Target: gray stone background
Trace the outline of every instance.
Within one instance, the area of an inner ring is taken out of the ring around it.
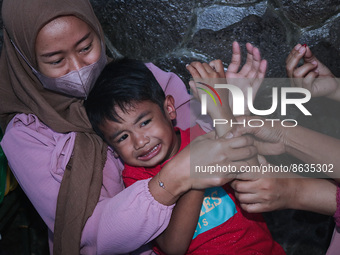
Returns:
[[[184,66],[194,60],[209,61],[219,58],[227,65],[231,58],[231,46],[233,41],[238,40],[245,54],[245,43],[250,42],[260,49],[263,58],[268,60],[268,70],[267,77],[276,78],[286,77],[285,70],[285,60],[291,49],[298,43],[307,44],[319,59],[327,65],[336,76],[340,77],[340,0],[270,0],[266,1],[246,0],[197,0],[193,1],[171,0],[90,0],[106,34],[109,53],[113,56],[121,55],[153,62],[166,71],[172,71],[178,74],[186,84],[190,77]],[[314,213],[292,210],[284,210],[265,214],[266,219],[275,239],[284,247],[288,254],[324,254],[328,245],[334,224],[332,218]],[[310,101],[305,107],[312,113],[314,117],[305,117],[293,110],[290,117],[294,117],[302,125],[332,136],[340,138],[339,103],[318,98]],[[254,105],[258,109],[268,109],[271,104],[271,86],[265,86],[260,89]],[[277,164],[298,162],[292,158],[285,155],[268,159]],[[0,48],[2,45],[2,30],[0,36]]]

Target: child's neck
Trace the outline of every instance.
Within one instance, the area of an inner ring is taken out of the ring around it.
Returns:
[[[171,154],[166,156],[165,159],[159,164],[163,164],[166,161],[170,159],[178,153],[181,146],[181,134],[180,130],[176,130],[175,134],[175,138],[173,139],[177,139],[175,141],[175,145],[173,150]]]

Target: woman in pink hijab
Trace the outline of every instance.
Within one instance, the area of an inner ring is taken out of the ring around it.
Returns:
[[[88,0],[4,0],[2,8],[4,27],[4,42],[0,62],[0,118],[1,128],[5,133],[1,144],[13,172],[22,188],[48,227],[51,254],[117,254],[128,253],[137,249],[158,236],[167,226],[175,203],[180,196],[189,190],[221,185],[232,179],[227,176],[223,178],[190,178],[190,155],[196,157],[202,166],[212,163],[231,164],[235,161],[255,154],[255,149],[251,146],[245,150],[235,147],[233,141],[242,141],[243,138],[221,139],[216,140],[211,136],[207,135],[193,141],[191,152],[184,150],[175,157],[161,172],[161,182],[156,178],[140,181],[128,188],[124,188],[121,176],[122,164],[93,131],[87,117],[83,103],[99,74],[107,62],[111,60],[106,57],[103,31]],[[177,125],[184,129],[190,126],[189,96],[182,81],[172,73],[163,72],[152,64],[147,64],[166,93],[174,96],[178,115]],[[165,184],[166,190],[159,183]],[[205,152],[208,145],[211,149]]]

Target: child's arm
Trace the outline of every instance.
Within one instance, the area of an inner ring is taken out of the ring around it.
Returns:
[[[265,76],[267,65],[267,61],[261,58],[260,51],[250,43],[246,43],[247,53],[246,63],[241,68],[241,51],[238,43],[234,42],[232,46],[233,53],[231,62],[226,72],[224,72],[224,68],[222,62],[218,60],[213,61],[208,64],[204,63],[195,62],[187,66],[188,71],[189,71],[194,79],[190,84],[196,98],[200,99],[202,94],[206,93],[202,89],[206,89],[216,98],[214,92],[205,85],[209,85],[214,88],[214,83],[215,84],[230,84],[238,87],[242,91],[245,98],[245,114],[250,114],[247,105],[248,88],[252,88],[252,99],[254,99],[259,88]],[[233,98],[227,89],[219,89],[215,88],[221,98],[222,104],[217,101],[216,105],[210,96],[207,96],[207,111],[212,118],[213,119],[225,119],[229,122],[225,125],[216,125],[216,131],[218,136],[222,136],[233,128],[230,125],[230,120],[235,120],[231,110],[232,100]],[[201,89],[197,89],[199,86]]]
[[[167,254],[184,254],[187,250],[191,242],[198,220],[203,198],[204,191],[198,190],[190,190],[179,199],[173,211],[170,222],[167,228],[160,236],[155,239],[159,247]],[[264,76],[265,69],[258,54],[254,56],[252,52],[253,48],[251,46],[251,53],[248,46],[247,62],[243,67],[239,73],[238,70],[241,60],[239,48],[237,43],[233,43],[233,55],[229,73],[225,74],[223,65],[220,60],[216,60],[209,63],[210,64],[204,63],[202,64],[197,62],[187,66],[188,69],[194,78],[202,78],[209,83],[216,81],[216,79],[221,83],[226,83],[226,77],[239,78],[247,78],[255,73],[254,79],[252,81],[256,78]],[[213,104],[213,107],[208,106],[207,110],[212,118],[216,118],[235,119],[229,106],[229,101],[227,89],[219,89],[223,91],[219,91],[223,108],[219,105],[214,109],[215,104],[211,101],[207,103]],[[218,136],[222,136],[232,129],[229,125],[224,125],[224,128],[218,129]],[[253,84],[248,83],[242,88],[242,90]]]
[[[165,231],[159,236],[155,240],[156,242],[163,252],[169,255],[172,254],[176,255],[185,254],[192,240],[199,217],[200,212],[204,195],[204,190],[190,190],[179,199],[174,208],[171,217],[169,224]]]
[[[313,97],[324,96],[334,100],[340,101],[340,82],[325,65],[318,60],[313,54],[308,46],[299,44],[294,47],[294,48],[288,56],[286,62],[286,68],[288,77],[293,79],[291,83],[293,86],[300,87],[308,89]],[[302,58],[304,62],[304,64],[300,66],[297,65]]]

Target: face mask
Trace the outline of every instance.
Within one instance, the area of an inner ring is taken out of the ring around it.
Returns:
[[[72,71],[63,76],[54,78],[48,77],[36,70],[32,67],[21,53],[14,43],[12,43],[16,49],[26,62],[31,68],[33,72],[41,82],[44,88],[71,96],[86,99],[93,87],[97,78],[98,78],[101,72],[104,68],[106,64],[107,60],[105,53],[102,46],[101,56],[98,61],[90,65],[80,68],[82,69]]]
[[[107,60],[103,49],[101,55],[98,61],[90,65],[80,68],[82,69],[72,71],[63,76],[54,78],[48,77],[42,74],[34,69],[32,69],[35,74],[41,82],[44,88],[72,96],[86,99],[93,87],[97,78],[98,78],[101,72],[104,68]]]

